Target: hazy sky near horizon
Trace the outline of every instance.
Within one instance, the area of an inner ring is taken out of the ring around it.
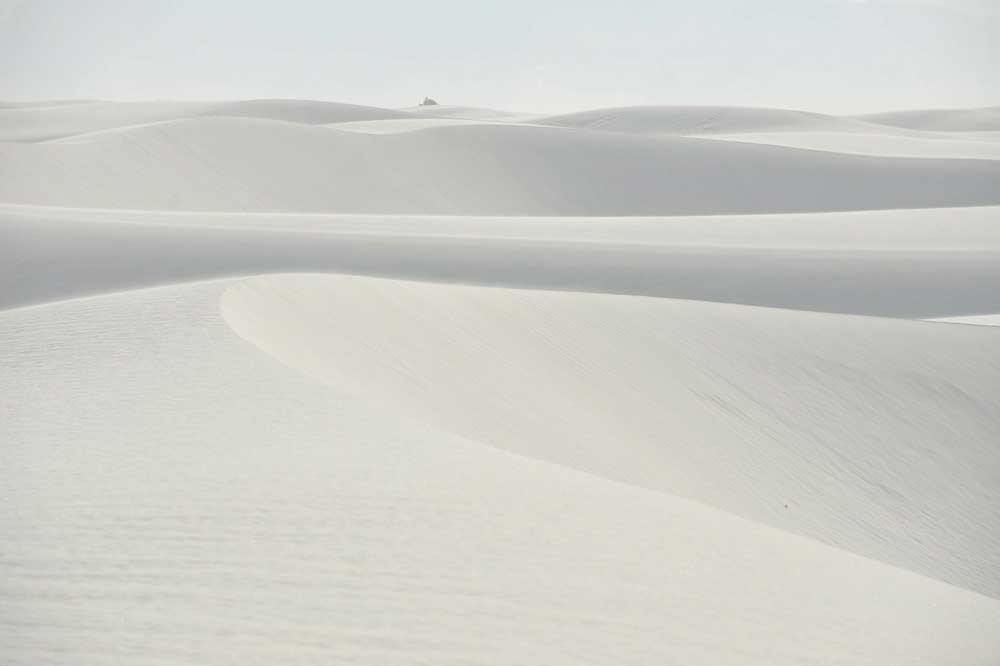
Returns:
[[[313,98],[392,107],[412,106],[427,94],[444,103],[544,112],[639,104],[723,104],[796,108],[842,113],[908,108],[1000,105],[1000,0],[638,0],[615,3],[511,0],[489,3],[449,0],[339,2],[333,1],[153,0],[0,0],[0,99],[16,101],[61,98],[152,99]]]

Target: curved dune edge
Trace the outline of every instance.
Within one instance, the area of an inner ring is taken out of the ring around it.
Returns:
[[[879,125],[852,118],[798,110],[758,107],[682,106],[633,106],[587,110],[535,119],[538,123],[565,127],[634,134],[708,134],[742,132],[787,131],[877,132],[887,134],[905,134],[907,130],[883,125]]]
[[[946,159],[980,159],[995,160],[1000,159],[1000,141],[991,133],[980,139],[964,134],[953,137],[943,133],[936,136],[898,136],[887,134],[838,132],[828,131],[807,132],[793,131],[774,131],[770,132],[719,134],[710,135],[712,139],[780,146],[837,153],[886,157]]]
[[[994,443],[1000,427],[1000,356],[993,330],[637,297],[426,284],[345,276],[266,276],[235,283],[221,295],[221,315],[237,334],[289,366],[387,410],[493,446],[642,487],[666,491],[994,597],[1000,596],[1000,544],[996,510],[1000,503],[1000,457]]]
[[[861,120],[899,128],[936,131],[1000,131],[1000,107],[985,107],[976,109],[933,109],[911,110],[870,114],[857,117]]]
[[[120,102],[94,101],[83,104],[66,104],[44,107],[33,106],[0,108],[0,141],[36,142],[52,140],[146,124],[194,119],[201,117],[223,117],[267,119],[309,125],[339,122],[413,117],[409,113],[395,110],[345,103],[305,100],[258,99],[233,101],[143,102]]]
[[[0,243],[18,259],[0,264],[0,309],[155,285],[267,273],[300,272],[344,273],[438,282],[640,295],[920,319],[996,313],[1000,304],[1000,208],[975,208],[772,216],[667,218],[494,218],[264,214],[59,209],[0,205]]]
[[[927,321],[984,326],[993,326],[1000,327],[1000,313],[994,314],[988,314],[958,317],[936,318]]]
[[[591,664],[684,663],[697,666],[798,664],[818,656],[835,666],[932,665],[985,666],[1000,650],[1000,602],[663,493],[650,492],[518,456],[400,417],[392,404],[365,403],[288,368],[234,334],[218,312],[223,290],[266,286],[266,280],[232,280],[139,290],[0,313],[0,387],[5,395],[45,396],[19,403],[0,420],[5,493],[17,511],[0,512],[5,564],[22,573],[0,587],[0,628],[20,638],[0,645],[0,657],[13,663],[118,663],[123,641],[144,658],[169,665],[263,659],[273,663],[349,661],[365,665],[455,662],[556,663],[580,654]],[[40,374],[39,357],[51,361]]]

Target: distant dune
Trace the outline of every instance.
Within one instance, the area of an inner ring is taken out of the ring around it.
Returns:
[[[976,136],[969,136],[970,133],[925,133],[915,136],[908,136],[882,133],[774,131],[770,132],[720,134],[711,137],[719,139],[861,155],[901,157],[1000,160],[1000,133],[981,132]]]
[[[535,119],[540,114],[508,111],[476,107],[437,104],[439,105],[427,105],[407,108],[403,110],[418,117],[448,118],[459,119],[514,122]]]
[[[852,119],[802,111],[777,109],[707,106],[648,106],[601,109],[547,117],[533,121],[541,124],[629,133],[703,134],[759,131],[852,130],[863,128],[864,124]]]
[[[912,129],[946,131],[1000,131],[1000,107],[990,107],[979,109],[951,109],[903,111],[872,114],[859,117],[865,121]]]
[[[336,122],[411,117],[403,112],[350,104],[314,101],[284,100],[248,100],[233,102],[125,102],[47,103],[43,106],[19,106],[11,108],[0,108],[0,141],[30,142],[57,139],[97,131],[172,120],[188,119],[204,116],[248,117],[309,124],[319,124]]]
[[[212,117],[163,122],[81,135],[55,142],[0,144],[0,201],[44,205],[186,210],[231,210],[488,215],[652,215],[793,212],[986,205],[1000,203],[1000,163],[994,161],[879,158],[681,137],[655,137],[514,125],[478,124],[429,128],[423,131],[381,135],[339,132],[334,128],[255,118]]]

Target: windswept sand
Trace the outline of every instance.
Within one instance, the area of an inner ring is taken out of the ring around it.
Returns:
[[[741,418],[725,409],[749,404],[729,363],[752,367],[766,359],[707,357],[698,378],[656,379],[670,394],[601,396],[600,381],[621,386],[623,375],[601,376],[602,363],[631,356],[629,366],[651,362],[647,382],[665,362],[696,366],[664,338],[657,360],[632,343],[604,361],[574,354],[613,344],[625,320],[600,318],[600,330],[580,329],[561,341],[545,337],[551,329],[517,330],[524,317],[569,329],[542,305],[545,293],[509,292],[505,309],[437,322],[444,339],[425,336],[424,322],[442,314],[425,310],[396,333],[366,326],[393,323],[400,310],[429,304],[404,298],[407,291],[447,289],[356,278],[275,278],[143,290],[0,313],[5,338],[3,394],[21,397],[4,411],[6,511],[3,515],[4,565],[20,575],[4,577],[4,658],[10,663],[115,663],[154,657],[163,662],[299,661],[385,664],[533,662],[768,664],[805,662],[818,654],[833,664],[990,664],[998,649],[999,600],[691,501],[676,492],[656,492],[575,470],[582,458],[512,455],[489,440],[464,437],[435,413],[413,414],[400,393],[370,393],[392,367],[401,381],[439,401],[473,391],[461,405],[472,406],[491,386],[516,399],[502,413],[546,396],[511,427],[542,417],[537,435],[586,425],[563,422],[564,409],[547,422],[542,407],[596,401],[609,424],[623,402],[664,424],[684,420],[670,398],[687,393],[683,407],[721,419],[704,433],[699,419],[662,439],[698,475],[687,483],[749,498],[779,519],[849,535],[884,510],[863,501],[866,493],[886,503],[895,495],[874,482],[917,465],[927,472],[890,488],[912,493],[928,482],[945,500],[917,522],[940,522],[935,530],[893,527],[885,551],[931,563],[948,525],[972,523],[960,510],[976,503],[956,484],[934,485],[935,466],[916,443],[902,461],[882,460],[877,439],[846,439],[844,453],[866,452],[863,458],[796,459],[769,409],[787,407],[789,420],[811,412],[798,394],[820,367],[801,357],[801,374],[780,403],[770,387],[746,417],[764,417],[757,462],[739,472],[747,454],[729,458],[708,438]],[[888,382],[868,386],[844,366],[839,387],[879,392],[851,397],[860,409],[840,425],[848,433],[890,404],[904,410],[915,395],[929,402],[959,376],[963,391],[990,376],[982,362],[922,381],[899,396],[907,372],[902,348]],[[334,355],[366,337],[344,375],[326,364],[314,380],[273,358],[274,318],[288,316],[278,289],[296,289],[333,328],[315,328],[300,342],[293,331],[274,341]],[[663,456],[626,439],[607,439],[603,459],[638,472]],[[467,346],[495,342],[526,355],[466,380],[463,375],[489,363],[490,354],[465,367]],[[596,361],[575,371],[588,382],[563,394],[543,370]],[[599,433],[593,431],[578,452],[569,438],[532,441],[593,459]],[[995,555],[987,531],[960,553],[964,562]],[[903,323],[894,327],[943,332],[945,343],[975,328]],[[829,523],[820,521],[841,500],[858,503],[860,514]],[[970,415],[957,392],[943,403],[946,424]],[[787,486],[773,475],[812,468],[822,473]],[[772,311],[749,308],[729,324],[766,321]],[[363,298],[370,288],[397,295],[397,303]],[[697,324],[698,316],[664,300],[660,306]],[[235,335],[229,324],[256,338],[268,354]],[[491,300],[499,291],[469,287],[471,297]],[[376,357],[371,377],[349,370]],[[500,415],[478,403],[490,431]],[[479,343],[473,336],[491,324],[505,324]],[[579,297],[622,309],[613,297]],[[913,370],[941,368],[912,356]],[[732,344],[753,348],[754,331]],[[984,360],[980,352],[960,350],[959,358]],[[889,413],[885,433],[903,424]],[[963,569],[953,561],[940,574]],[[996,400],[994,389],[975,399]]]
[[[516,215],[648,215],[776,213],[874,209],[1000,205],[1000,162],[990,159],[938,159],[911,145],[908,157],[859,155],[825,149],[821,151],[665,134],[649,134],[509,123],[435,122],[419,131],[364,132],[339,130],[330,120],[373,122],[383,118],[377,110],[341,105],[259,102],[187,108],[186,117],[133,124],[74,134],[51,142],[0,142],[0,202],[55,206],[171,210],[323,212],[385,214]],[[796,128],[815,125],[769,112],[731,109],[729,130],[770,127],[781,120]],[[968,150],[975,157],[992,157],[993,142],[984,151]],[[637,109],[662,121],[662,109]],[[77,109],[71,106],[51,108],[52,113]],[[398,123],[402,110],[388,116]],[[753,122],[763,112],[768,122]],[[157,105],[150,112],[167,113]]]
[[[979,109],[944,109],[904,111],[873,114],[860,117],[864,121],[905,128],[928,130],[955,131],[1000,131],[1000,107],[987,107]]]
[[[302,276],[252,280],[229,288],[222,299],[222,314],[237,333],[303,373],[368,398],[373,403],[472,439],[630,484],[674,493],[1000,598],[1000,535],[991,532],[1000,496],[995,436],[1000,430],[1000,358],[995,331],[969,327],[942,328],[928,323],[792,312],[661,299],[377,281],[368,279]]]
[[[1000,311],[1000,207],[906,211],[872,211],[826,214],[655,218],[505,218],[195,213],[66,209],[0,205],[0,242],[15,253],[19,261],[0,264],[0,281],[15,287],[0,293],[0,307],[12,307],[143,286],[278,271],[323,271],[457,283],[672,297],[818,311],[919,318],[988,314]]]
[[[792,111],[703,107],[614,108],[553,117],[455,106],[385,109],[308,100],[168,103],[63,102],[0,106],[0,600],[0,662],[7,664],[235,663],[396,664],[997,664],[1000,644],[1000,329],[991,325],[1000,311],[1000,165],[991,109],[846,118]]]

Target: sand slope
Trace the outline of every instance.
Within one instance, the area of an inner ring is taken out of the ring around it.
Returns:
[[[0,513],[4,566],[20,572],[0,585],[2,656],[5,663],[226,663],[257,660],[307,663],[416,664],[576,662],[587,664],[766,664],[807,662],[819,653],[830,664],[990,664],[996,654],[1000,605],[994,600],[685,501],[512,455],[399,416],[394,405],[367,402],[291,371],[234,336],[218,316],[220,293],[232,284],[227,312],[264,315],[273,289],[294,284],[281,280],[169,287],[0,313],[1,394],[22,398],[2,403],[3,487],[8,509]],[[355,332],[372,319],[359,308],[345,307]],[[531,298],[521,302],[539,323],[548,319]],[[579,329],[568,350],[591,336]]]
[[[499,218],[203,213],[66,209],[0,206],[0,246],[17,259],[0,263],[0,308],[151,285],[272,271],[331,271],[445,282],[661,296],[835,312],[923,318],[999,312],[1000,303],[1000,208],[969,208],[911,211],[871,211],[829,214],[656,218]]]
[[[672,134],[687,135],[765,131],[845,131],[870,130],[870,126],[859,120],[803,111],[779,109],[716,106],[634,106],[591,110],[536,119],[534,122],[565,127],[637,134]]]
[[[449,105],[439,104],[410,107],[401,110],[415,116],[427,118],[444,118],[504,122],[515,122],[528,121],[532,119],[542,117],[540,114],[456,105]]]
[[[975,133],[963,132],[925,134],[921,136],[899,136],[885,133],[772,131],[757,133],[740,133],[713,135],[713,138],[729,140],[862,155],[967,159],[1000,159],[1000,141],[994,132]]]
[[[102,101],[0,108],[0,141],[32,142],[58,139],[85,133],[171,120],[188,119],[203,116],[251,117],[309,124],[314,124],[409,117],[405,112],[351,104],[303,100],[248,100],[231,102],[106,102]]]
[[[302,372],[367,397],[372,402],[473,439],[625,482],[678,494],[982,592],[1000,597],[1000,542],[989,535],[1000,534],[1000,457],[994,449],[1000,426],[1000,352],[995,330],[628,297],[494,289],[304,276],[262,279],[232,287],[222,299],[223,314],[238,333]]]
[[[903,111],[872,114],[859,117],[864,121],[905,128],[928,130],[961,131],[1000,131],[1000,107],[988,107],[979,109],[944,109]]]
[[[678,137],[653,138],[600,132],[575,132],[530,126],[470,125],[378,136],[269,120],[227,117],[177,121],[83,136],[61,142],[41,144],[0,144],[0,202],[48,205],[203,210],[318,211],[330,212],[531,215],[627,215],[779,212],[984,205],[1000,203],[1000,163],[992,161],[876,158]]]
[[[987,326],[1000,326],[1000,314],[986,314],[984,315],[977,315],[962,317],[940,318],[934,319],[931,321],[938,321],[948,323]]]

